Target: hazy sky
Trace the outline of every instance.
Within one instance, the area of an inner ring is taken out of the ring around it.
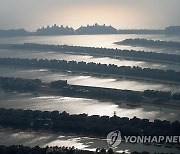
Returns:
[[[19,28],[23,27],[29,30],[34,30],[39,27],[48,25],[52,25],[55,23],[59,25],[67,25],[76,28],[81,25],[92,24],[96,23],[103,24],[112,25],[120,29],[143,28],[152,28],[154,29],[163,28],[170,25],[180,25],[180,0],[0,0],[0,29]]]

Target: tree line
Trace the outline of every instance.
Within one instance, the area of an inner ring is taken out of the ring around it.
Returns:
[[[138,103],[145,100],[144,99],[144,98],[148,98],[152,99],[152,103],[160,103],[169,101],[173,100],[176,101],[180,101],[180,93],[174,93],[162,91],[148,90],[142,91],[144,92],[128,90],[117,89],[107,88],[97,87],[85,86],[75,85],[71,85],[67,83],[67,80],[59,80],[57,81],[53,81],[50,83],[50,87],[55,88],[62,91],[60,91],[63,96],[69,96],[73,97],[74,96],[78,96],[87,98],[98,99],[102,100],[107,99],[113,101],[126,100],[127,102]],[[8,77],[0,77],[0,86],[3,90],[8,91],[28,92],[32,92],[36,91],[37,93],[40,88],[46,89],[47,87],[42,86],[45,84],[39,79],[27,79]]]
[[[96,87],[87,86],[73,85],[68,84],[67,81],[61,80],[57,80],[59,81],[54,81],[50,84],[52,88],[54,88],[61,89],[64,96],[78,96],[88,98],[98,99],[103,100],[107,99],[116,102],[120,100],[124,100],[128,102],[136,103],[145,102],[145,98],[149,98],[151,99],[151,103],[160,104],[164,103],[162,102],[172,101],[170,100],[180,101],[180,93],[173,93],[164,91],[146,90],[142,92],[138,91],[127,90],[117,89],[108,88]]]
[[[29,59],[9,58],[0,58],[0,65],[17,66],[25,67],[44,68],[55,69],[72,71],[79,72],[86,72],[91,74],[95,73],[96,74],[103,74],[113,76],[113,75],[122,77],[123,76],[136,77],[144,79],[148,79],[165,81],[180,82],[180,72],[177,72],[173,70],[164,70],[145,68],[138,67],[122,66],[118,67],[117,65],[111,64],[108,65],[104,64],[98,64],[91,62],[92,63],[80,62],[73,61],[57,60],[53,59],[55,60],[39,59],[41,60],[33,59]]]
[[[38,44],[30,43],[26,43],[24,44],[20,44],[8,45],[8,48],[13,49],[24,49],[33,50],[37,50],[50,51],[48,50],[59,52],[68,53],[66,52],[73,53],[84,53],[96,55],[108,56],[113,57],[111,56],[117,57],[117,56],[121,57],[136,58],[144,60],[156,60],[161,61],[174,62],[179,63],[180,61],[180,55],[169,54],[163,53],[150,52],[131,50],[112,49],[104,48],[86,47],[77,46],[61,45],[56,45]],[[1,45],[0,47],[2,48],[6,48]]]
[[[179,129],[180,131],[180,125],[179,121],[170,122],[165,120],[163,121],[159,120],[155,120],[151,122],[147,119],[140,119],[135,117],[131,119],[124,117],[119,117],[115,115],[113,117],[96,115],[88,116],[87,114],[71,115],[65,112],[59,113],[59,111],[41,111],[35,110],[37,111],[28,110],[16,109],[18,110],[12,109],[8,109],[0,108],[0,126],[5,127],[10,127],[16,129],[31,129],[36,131],[41,129],[56,132],[72,133],[86,135],[90,135],[102,137],[106,137],[109,132],[116,130],[120,130],[122,136],[143,136],[141,135],[148,136],[179,136],[180,134]]]
[[[53,146],[39,147],[40,146],[31,147],[20,145],[16,145],[8,146],[0,145],[0,154],[124,154],[122,153],[117,153],[112,151],[114,150],[111,149],[107,150],[103,148],[102,149],[98,148],[97,148],[95,152],[93,151],[83,150],[75,149],[75,147],[60,147],[56,146],[52,147]],[[137,151],[129,153],[130,154],[151,154],[148,152],[135,152]]]
[[[41,80],[39,79],[24,79],[20,78],[6,77],[0,77],[0,85],[2,88],[3,89],[6,91],[8,90],[9,91],[16,91],[25,92],[29,92],[37,90],[40,86],[41,84]]]
[[[120,42],[116,42],[116,44],[131,45],[140,46],[155,47],[160,47],[165,48],[163,47],[172,48],[180,48],[180,42],[166,41],[154,40],[150,40],[137,38],[135,39],[126,39]]]

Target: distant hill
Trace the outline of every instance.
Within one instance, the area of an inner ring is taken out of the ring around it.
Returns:
[[[165,30],[165,34],[168,35],[180,35],[180,26],[169,26],[171,27],[167,27]]]
[[[49,26],[48,26],[45,28],[43,27],[39,29],[34,33],[37,35],[74,35],[75,33],[74,29],[72,28],[67,27],[69,26],[63,27],[65,26],[60,26],[60,27],[55,24],[51,27]]]
[[[76,34],[81,34],[79,35],[84,34],[118,34],[118,30],[110,25],[111,26],[106,26],[105,24],[101,26],[101,25],[96,24],[91,26],[88,25],[85,27],[82,26],[76,30]]]
[[[16,29],[11,29],[9,30],[0,30],[0,37],[6,37],[21,36],[28,36],[34,34],[30,32],[29,32],[24,29],[20,29],[14,30]]]

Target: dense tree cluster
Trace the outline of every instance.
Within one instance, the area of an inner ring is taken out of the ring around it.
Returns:
[[[67,81],[68,80],[57,80],[59,81],[55,81],[51,82],[51,87],[56,88],[63,88],[68,86]]]
[[[88,98],[103,99],[108,99],[113,101],[126,100],[127,102],[138,103],[143,101],[145,97],[148,98],[152,98],[152,104],[154,100],[155,102],[154,103],[158,103],[158,101],[162,103],[165,102],[172,100],[175,100],[180,101],[180,93],[174,93],[162,91],[148,90],[143,91],[145,92],[134,91],[128,90],[114,89],[108,88],[94,87],[84,86],[68,85],[64,87],[62,87],[62,86],[58,88],[62,88],[63,94],[63,95],[72,96],[79,96]],[[55,86],[58,87],[58,86],[59,85]]]
[[[167,81],[180,82],[180,72],[177,72],[173,70],[163,70],[146,68],[134,67],[124,66],[118,67],[117,65],[111,64],[108,65],[104,64],[89,63],[72,61],[58,60],[50,60],[44,59],[46,60],[40,59],[41,60],[33,59],[29,59],[9,58],[0,58],[0,64],[4,65],[15,66],[31,67],[40,68],[46,68],[64,70],[72,71],[85,72],[99,74],[106,74],[110,75],[123,76],[138,77],[148,79],[162,80]]]
[[[180,100],[180,93],[175,93],[171,95],[172,99],[175,100]]]
[[[38,44],[26,43],[24,44],[20,44],[12,45],[8,46],[8,48],[15,49],[19,49],[38,50],[49,51],[49,50],[57,52],[68,53],[76,53],[80,54],[81,53],[85,53],[94,55],[111,56],[109,57],[115,56],[115,57],[119,56],[131,58],[138,58],[144,60],[151,60],[166,61],[179,63],[180,61],[180,55],[176,55],[163,53],[150,52],[131,50],[112,49],[103,48],[87,47],[74,46],[60,45],[52,45]],[[0,47],[3,48],[5,47],[1,45]]]
[[[166,41],[155,40],[151,40],[136,38],[138,39],[126,39],[120,42],[115,43],[117,44],[130,45],[136,46],[140,46],[155,47],[160,47],[165,48],[163,47],[174,48],[180,48],[180,42]]]
[[[166,121],[154,120],[154,122],[150,122],[149,120],[145,119],[140,119],[135,117],[131,119],[124,117],[123,118],[115,116],[111,117],[107,116],[101,116],[96,115],[88,116],[85,114],[74,115],[70,115],[66,112],[60,113],[57,111],[48,112],[50,111],[39,111],[25,110],[19,109],[17,110],[0,108],[0,126],[13,128],[18,129],[29,129],[38,130],[43,129],[55,132],[59,132],[59,131],[67,133],[71,133],[87,135],[103,136],[104,138],[110,132],[114,130],[120,130],[123,137],[124,136],[136,136],[140,135],[155,136],[179,136],[180,134],[179,129],[180,131],[180,124],[178,121],[172,122]]]
[[[89,25],[88,25],[85,27],[82,26],[76,30],[76,34],[81,34],[79,35],[86,34],[118,34],[118,30],[113,27],[110,25],[111,26],[106,26],[105,24],[101,26],[102,25],[98,25],[96,22],[96,24],[91,26]]]
[[[169,26],[171,27],[167,27],[165,30],[165,34],[168,35],[180,35],[180,26]]]
[[[34,91],[38,89],[41,84],[41,80],[37,79],[33,80],[34,79],[24,79],[20,78],[6,77],[0,77],[0,88],[1,86],[4,90],[17,91],[24,91],[22,92]]]
[[[75,33],[74,29],[72,28],[67,27],[69,26],[63,27],[65,26],[60,26],[60,27],[55,24],[51,27],[49,26],[45,27],[47,28],[43,27],[38,29],[35,33],[35,35],[74,35]]]
[[[18,29],[16,30],[13,29],[9,30],[0,30],[0,37],[5,37],[20,36],[28,36],[32,34],[32,33],[29,32],[24,29]]]
[[[55,81],[51,82],[51,87],[61,89],[63,95],[66,96],[78,96],[82,97],[89,98],[104,100],[108,100],[115,101],[115,102],[117,105],[119,100],[124,100],[128,102],[135,103],[145,102],[144,100],[145,98],[149,98],[151,99],[151,103],[159,104],[159,103],[163,104],[162,103],[172,100],[180,101],[180,93],[174,93],[162,91],[148,90],[143,91],[145,92],[127,90],[115,89],[110,88],[94,87],[87,86],[73,85],[69,85],[66,81],[58,80],[60,81]]]
[[[145,90],[144,92],[144,96],[147,97],[152,98],[156,98],[166,100],[171,100],[172,97],[171,92],[158,91],[152,90]]]
[[[143,99],[143,94],[142,92],[126,90],[114,89],[106,88],[96,87],[73,85],[68,85],[65,87],[63,87],[62,91],[63,95],[68,96],[78,96],[88,98],[98,99],[103,100],[109,100],[114,101],[125,100],[129,102],[136,103],[138,103],[142,101]],[[116,103],[118,103],[117,101]]]
[[[139,103],[145,99],[143,98],[152,98],[152,104],[155,99],[157,103],[159,101],[167,102],[165,101],[175,100],[179,101],[180,99],[180,95],[179,93],[175,93],[159,91],[149,90],[145,90],[144,92],[127,90],[115,89],[110,88],[94,87],[89,86],[71,85],[67,83],[67,80],[57,80],[59,81],[54,81],[50,83],[50,87],[55,88],[64,96],[72,96],[70,97],[76,96],[95,99],[116,101],[114,102],[118,103],[119,100],[124,100],[128,102],[137,103]],[[42,83],[40,79],[27,79],[8,77],[0,77],[0,87],[2,87],[2,89],[10,91],[29,92],[35,91],[38,92],[38,89],[42,88],[45,92],[48,87],[44,86],[45,83]]]
[[[102,149],[97,149],[96,152],[84,150],[80,150],[76,149],[73,147],[62,147],[54,146],[56,147],[48,146],[47,146],[43,148],[38,146],[34,147],[30,147],[19,145],[13,145],[8,147],[6,146],[0,145],[0,154],[116,154],[116,152],[115,151],[114,153],[112,149],[106,150],[104,148]],[[151,154],[148,152],[133,152],[130,154]],[[117,154],[121,154],[123,153],[119,153]]]

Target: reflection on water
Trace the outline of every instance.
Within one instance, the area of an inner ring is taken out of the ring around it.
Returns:
[[[58,36],[40,36],[24,37],[4,38],[0,38],[0,44],[6,44],[25,43],[33,43],[48,44],[63,45],[61,44],[72,45],[82,46],[95,47],[115,48],[121,49],[125,49],[132,50],[132,49],[136,50],[140,50],[158,52],[169,53],[180,54],[180,51],[175,50],[163,49],[157,49],[140,47],[136,47],[119,45],[114,44],[114,42],[122,41],[122,40],[130,38],[141,38],[157,40],[170,41],[180,41],[180,37],[178,36],[155,35],[130,35],[124,34],[126,35],[121,34],[119,35],[86,35]]]
[[[1,76],[14,77],[26,78],[33,79],[41,79],[45,82],[49,82],[57,80],[68,80],[68,84],[78,85],[93,86],[98,87],[102,87],[120,89],[125,89],[139,91],[143,91],[149,89],[156,90],[169,91],[176,92],[180,92],[180,85],[175,85],[165,84],[154,82],[150,82],[138,80],[133,80],[121,78],[117,79],[113,78],[96,77],[85,75],[76,75],[68,73],[58,71],[54,71],[46,69],[28,69],[13,67],[9,67],[3,68],[5,67],[1,66],[0,67]]]
[[[139,118],[146,118],[152,121],[155,119],[167,120],[172,121],[180,119],[180,114],[179,110],[168,109],[149,106],[143,106],[136,108],[132,108],[126,105],[127,104],[116,105],[110,102],[102,102],[97,100],[91,99],[77,98],[57,96],[50,96],[27,94],[6,93],[0,90],[0,107],[6,108],[25,109],[48,111],[59,110],[60,112],[65,111],[71,114],[76,114],[85,113],[89,115],[105,115],[112,116],[115,110],[119,117],[127,117],[132,118],[135,116]],[[84,75],[76,75],[55,71],[51,71],[47,69],[28,69],[8,67],[4,68],[0,67],[1,76],[31,78],[37,78],[41,79],[45,82],[50,82],[56,80],[68,80],[69,84],[103,87],[141,91],[148,89],[168,91],[176,92],[180,91],[180,86],[149,82],[124,79],[119,79],[99,77],[95,77]],[[132,50],[139,50],[168,53],[180,54],[180,52],[175,50],[145,48],[126,46],[119,46],[113,43],[129,38],[140,38],[160,40],[171,41],[180,41],[179,37],[174,36],[172,37],[168,37],[164,35],[90,35],[92,36],[83,35],[81,36],[57,36],[25,37],[4,38],[0,38],[0,44],[24,43],[26,42],[30,43],[53,44],[62,44],[83,46],[96,47],[115,48]],[[0,129],[0,144],[4,145],[21,144],[29,146],[34,146],[38,145],[43,147],[47,145],[58,146],[75,146],[76,148],[83,149],[94,150],[98,147],[103,148],[103,147],[108,148],[106,142],[103,140],[85,137],[67,136],[63,136],[59,134],[53,134],[29,132],[25,132]],[[154,63],[154,64],[147,62],[128,60],[123,59],[119,60],[106,57],[102,58],[84,55],[76,55],[60,54],[53,52],[22,51],[18,51],[0,50],[0,57],[12,57],[29,58],[58,59],[71,60],[109,64],[115,64],[119,66],[125,65],[126,66],[135,66],[165,69],[173,69],[180,72],[180,65],[175,65]],[[157,147],[138,144],[126,144],[122,143],[116,151],[148,151],[160,153],[180,153],[177,149],[173,148],[169,149],[164,147]]]
[[[7,129],[6,130],[1,128],[0,131],[0,139],[1,137],[0,144],[3,145],[15,145],[13,144],[19,145],[32,146],[30,147],[37,146],[37,145],[42,147],[51,146],[61,146],[70,147],[74,146],[76,148],[81,149],[94,151],[98,147],[102,148],[109,149],[105,139],[92,138],[88,137],[67,136],[67,135],[47,133],[37,132],[29,132]],[[152,145],[134,144],[126,143],[121,143],[115,151],[121,152],[125,151],[128,153],[134,151],[142,152],[145,151],[150,151],[153,153],[172,153],[179,154],[180,151],[176,148],[169,148],[162,146],[163,147],[159,147]]]
[[[133,67],[134,66],[138,66],[144,68],[148,68],[163,69],[167,70],[168,69],[172,69],[178,71],[180,71],[180,65],[176,64],[169,64],[153,62],[137,61],[132,60],[118,59],[106,57],[95,57],[87,55],[75,55],[59,53],[49,51],[49,52],[25,50],[21,51],[17,50],[8,50],[0,49],[0,57],[4,57],[19,58],[23,58],[36,59],[34,58],[41,59],[49,59],[47,60],[55,59],[71,61],[74,60],[78,62],[84,61],[85,62],[91,62],[105,64],[109,65],[110,64],[114,64],[118,66],[129,66]]]
[[[168,109],[150,106],[143,106],[136,108],[130,107],[123,103],[119,106],[111,102],[105,101],[99,101],[94,99],[76,98],[72,97],[54,96],[35,95],[31,94],[24,94],[6,93],[2,91],[0,91],[0,107],[8,108],[23,109],[39,110],[46,111],[52,111],[57,110],[61,112],[65,111],[71,114],[78,114],[85,113],[89,115],[104,115],[113,116],[115,110],[117,114],[117,115],[121,117],[127,117],[132,118],[135,116],[142,119],[143,118],[149,119],[152,121],[155,119],[167,120],[172,121],[179,120],[180,116],[179,110]]]
[[[141,50],[158,52],[169,53],[180,54],[180,52],[175,50],[159,49],[147,48],[141,47],[137,47],[118,45],[114,44],[114,42],[117,42],[122,41],[129,38],[142,38],[155,40],[170,41],[180,41],[180,37],[178,36],[155,35],[139,35],[129,34],[131,35],[124,34],[126,35],[120,34],[122,35],[81,35],[61,36],[40,36],[22,37],[2,38],[0,38],[0,42],[1,44],[5,44],[24,43],[33,43],[50,44],[61,45],[59,44],[74,45],[81,46],[96,47],[115,48],[133,50],[131,49],[137,50]]]

